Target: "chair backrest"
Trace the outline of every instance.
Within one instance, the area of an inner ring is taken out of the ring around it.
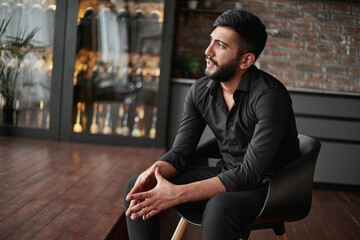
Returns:
[[[268,194],[263,209],[255,222],[255,224],[278,221],[294,221],[302,219],[306,217],[310,211],[312,198],[313,180],[316,162],[321,146],[320,142],[310,137],[299,134],[301,157],[290,164],[273,175],[270,180]]]

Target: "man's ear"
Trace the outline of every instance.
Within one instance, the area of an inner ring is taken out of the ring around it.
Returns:
[[[255,55],[252,53],[247,53],[243,55],[242,56],[240,62],[240,68],[244,70],[248,69],[255,61]]]

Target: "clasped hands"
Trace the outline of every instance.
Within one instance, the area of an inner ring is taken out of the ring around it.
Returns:
[[[164,210],[174,206],[180,203],[179,201],[177,188],[178,186],[171,183],[164,178],[160,173],[159,167],[155,165],[153,166],[141,174],[139,176],[133,188],[126,197],[126,201],[131,201],[128,209],[126,212],[126,216],[130,216],[132,220],[136,220],[141,216],[144,221]]]

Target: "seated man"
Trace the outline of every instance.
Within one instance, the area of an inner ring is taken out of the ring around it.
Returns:
[[[126,187],[126,215],[130,239],[159,239],[159,227],[155,215],[168,208],[186,206],[203,210],[202,235],[203,239],[238,239],[244,227],[252,222],[260,212],[266,196],[268,177],[275,171],[285,166],[300,156],[299,143],[291,99],[286,89],[277,79],[255,67],[254,63],[264,48],[267,37],[266,29],[258,17],[244,10],[229,10],[218,17],[214,24],[214,29],[210,35],[210,43],[205,52],[207,62],[205,76],[194,83],[186,96],[183,117],[172,148],[147,170],[129,181]],[[190,161],[206,125],[210,127],[216,138],[222,158],[217,167],[189,167]]]

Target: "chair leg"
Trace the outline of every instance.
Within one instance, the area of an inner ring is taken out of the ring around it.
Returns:
[[[278,240],[287,240],[287,237],[285,233],[281,235],[278,235],[276,236]]]
[[[287,240],[287,237],[285,233],[285,223],[283,222],[278,222],[276,223],[275,223],[273,227],[273,231],[274,231],[278,240]]]
[[[280,235],[286,234],[285,233],[285,223],[283,222],[277,222],[273,224],[272,228],[275,234],[279,236]]]
[[[171,239],[172,240],[181,240],[182,237],[185,231],[188,224],[188,222],[183,218],[181,218],[173,235]]]
[[[251,229],[249,228],[245,228],[247,229],[244,229],[240,236],[240,240],[248,240],[249,236],[251,232]]]

